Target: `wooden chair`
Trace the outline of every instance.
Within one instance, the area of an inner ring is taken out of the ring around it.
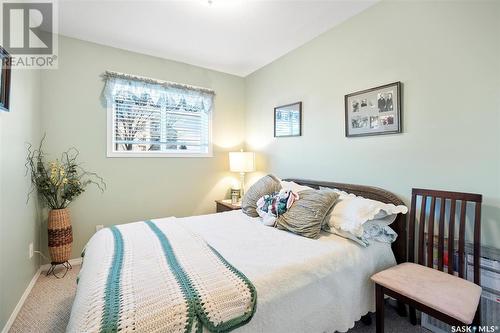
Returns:
[[[480,228],[482,195],[477,194],[419,189],[412,189],[412,195],[409,230],[409,262],[403,263],[373,275],[371,279],[376,283],[376,332],[380,333],[384,331],[384,294],[410,305],[410,321],[416,326],[416,309],[451,325],[480,325],[480,310],[479,305],[481,292],[480,281]],[[474,283],[464,279],[465,269],[465,243],[467,202],[474,203],[473,240],[473,263]],[[420,214],[415,244],[415,221],[417,197],[421,197]],[[436,206],[439,202],[439,219],[435,230]],[[437,236],[437,263],[434,262],[434,245]],[[456,256],[455,237],[458,226],[458,257]],[[458,224],[457,228],[455,218],[458,206],[460,206]],[[448,228],[448,241],[445,240],[445,232]],[[447,253],[445,258],[445,241]],[[447,268],[444,264],[447,258]],[[454,272],[454,266],[459,270]],[[418,252],[418,258],[414,257]],[[449,218],[445,221],[447,214]]]

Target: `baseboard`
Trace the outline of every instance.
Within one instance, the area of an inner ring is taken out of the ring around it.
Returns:
[[[47,271],[51,266],[49,263],[44,265],[40,266],[31,280],[12,313],[7,322],[1,331],[1,333],[8,333],[23,305],[29,295],[37,280],[40,275],[43,271]],[[80,265],[82,262],[82,258],[76,258],[68,260],[71,265]]]
[[[81,265],[82,261],[82,259],[81,257],[79,258],[70,259],[69,262],[72,266],[75,265]],[[45,264],[40,267],[41,271],[47,271],[51,266],[51,264]]]
[[[21,297],[4,327],[1,332],[2,333],[7,333],[10,329],[16,318],[23,305],[31,291],[37,280],[41,272],[41,269],[39,268],[31,280],[28,286]]]

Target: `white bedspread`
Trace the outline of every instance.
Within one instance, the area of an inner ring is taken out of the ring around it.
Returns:
[[[350,241],[331,234],[325,233],[317,240],[308,239],[283,231],[262,225],[257,218],[250,218],[238,210],[215,214],[180,218],[176,220],[200,235],[230,263],[249,278],[257,290],[257,311],[250,322],[234,331],[239,333],[252,332],[278,333],[282,332],[313,333],[347,331],[362,315],[375,310],[374,287],[369,278],[373,274],[395,264],[395,260],[389,244],[376,243],[364,248]],[[103,264],[98,262],[99,257],[88,254],[85,258],[80,278],[91,279],[97,266]],[[73,312],[77,311],[78,303],[92,295],[83,295],[83,291],[77,291]],[[105,243],[97,247],[107,247]],[[103,300],[95,300],[97,305]]]
[[[370,279],[371,275],[395,264],[395,259],[389,244],[375,242],[366,249],[348,240],[325,232],[317,241],[259,224],[259,218],[251,218],[238,211],[221,213],[177,219],[199,234],[227,260],[251,280],[257,291],[257,310],[252,320],[243,327],[238,328],[235,332],[264,332],[268,333],[291,332],[304,333],[346,331],[363,315],[375,309],[374,286]]]

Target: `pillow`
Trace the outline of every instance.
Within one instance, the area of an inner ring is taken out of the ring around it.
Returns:
[[[376,241],[386,243],[392,243],[396,240],[398,235],[392,228],[385,224],[385,222],[381,222],[376,220],[373,220],[366,223],[364,227],[364,231],[363,238],[367,241],[371,242],[372,241]]]
[[[290,190],[296,193],[298,193],[305,190],[315,190],[314,188],[307,186],[298,184],[292,181],[285,181],[281,180],[281,184],[283,189],[288,190]],[[323,229],[325,225],[328,221],[326,217],[328,217],[331,211],[331,208],[330,211],[325,215],[325,219],[322,221],[321,228]],[[321,189],[332,190],[331,188],[321,187]]]
[[[280,191],[272,194],[267,194],[260,198],[257,202],[257,211],[258,215],[262,218],[263,224],[269,226],[275,226],[275,222],[277,217],[284,214],[291,207],[295,201],[299,199],[299,194],[290,190],[282,189]]]
[[[298,201],[294,202],[287,212],[277,218],[276,223],[276,227],[282,230],[286,230],[299,235],[310,238],[319,238],[322,223],[326,215],[339,196],[338,194],[332,191],[318,190],[305,190],[300,192],[300,197]]]
[[[371,224],[378,224],[384,226],[388,226],[393,223],[396,219],[398,214],[391,214],[380,218],[376,218],[368,221],[367,220],[366,225]],[[366,227],[367,226],[363,227],[366,228]]]
[[[349,232],[344,231],[340,229],[334,227],[330,228],[327,224],[325,231],[332,233],[344,238],[349,239],[364,247],[370,246],[371,242],[376,241],[386,243],[391,243],[395,241],[398,235],[394,230],[387,225],[385,221],[376,220],[372,220],[367,222],[364,226],[364,231],[362,236],[358,237]]]
[[[296,193],[298,193],[305,190],[315,190],[312,188],[307,186],[301,185],[298,184],[292,181],[283,181],[282,179],[281,184],[282,188],[286,190],[290,190]]]
[[[325,231],[336,235],[344,238],[349,239],[360,245],[366,248],[369,244],[370,245],[368,241],[362,237],[358,237],[350,233],[334,227],[330,227],[327,223],[323,229]]]
[[[262,197],[267,194],[271,194],[277,192],[281,189],[281,185],[279,180],[273,175],[270,174],[260,179],[247,190],[242,200],[241,206],[243,213],[251,217],[257,217],[259,216],[256,210],[257,206],[257,201]]]
[[[329,189],[333,192],[339,194],[339,198],[332,210],[327,222],[330,227],[339,229],[351,233],[357,237],[362,237],[364,231],[363,224],[371,220],[377,220],[382,223],[383,221],[387,226],[394,221],[398,213],[406,214],[408,211],[407,207],[403,205],[396,206],[392,204],[386,204],[379,201],[368,199],[341,191],[334,189]]]

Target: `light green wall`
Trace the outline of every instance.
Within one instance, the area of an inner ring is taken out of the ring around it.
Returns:
[[[47,133],[46,149],[53,158],[72,145],[78,148],[85,167],[102,175],[107,180],[108,190],[103,194],[91,187],[70,207],[75,237],[73,257],[77,257],[98,224],[108,225],[171,215],[183,216],[214,211],[213,200],[223,197],[235,178],[227,170],[227,152],[243,145],[258,152],[259,174],[270,170],[282,177],[299,177],[374,185],[389,189],[408,201],[411,187],[427,187],[484,193],[483,238],[485,244],[497,247],[500,236],[500,46],[500,2],[381,2],[244,79],[180,63],[62,37],[59,43],[59,69],[47,71],[15,71],[13,75],[12,113],[0,113],[0,328],[4,325],[37,268],[37,259],[28,260],[28,243],[34,240],[36,248],[46,249],[46,223],[40,224],[34,201],[25,202],[30,180],[24,176],[25,142],[38,142],[41,130]],[[214,117],[214,158],[191,159],[187,158],[106,158],[106,111],[99,100],[103,83],[99,77],[106,69],[212,88],[217,92]],[[404,134],[348,139],[344,136],[343,96],[347,93],[399,80],[404,83]],[[304,102],[303,137],[273,139],[272,107],[299,100]]]
[[[409,2],[386,1],[374,6],[249,76],[246,80],[246,147],[259,152],[262,168],[284,177],[298,177],[373,185],[389,189],[408,201],[413,186],[483,193],[484,197],[482,233],[484,244],[499,247],[500,226],[500,2],[475,1]],[[403,134],[357,138],[345,138],[344,133],[344,95],[349,93],[396,81],[404,83]],[[303,137],[273,139],[273,107],[303,100]]]
[[[38,257],[29,258],[28,243],[33,242],[35,247],[38,247],[40,229],[35,200],[26,201],[30,186],[30,180],[25,175],[26,142],[37,142],[40,138],[40,96],[39,92],[40,80],[40,72],[35,70],[12,70],[12,76],[10,112],[0,112],[0,329],[4,327],[18,301],[38,268]]]
[[[244,141],[244,82],[242,78],[176,62],[139,54],[69,38],[61,37],[59,41],[59,69],[42,73],[42,128],[47,134],[47,149],[53,156],[74,145],[81,151],[80,159],[86,168],[96,172],[105,179],[108,189],[103,195],[95,188],[91,187],[70,206],[74,234],[73,257],[79,257],[80,252],[99,224],[109,225],[167,216],[183,216],[216,211],[214,200],[224,197],[235,175],[228,172],[227,151],[241,148]],[[106,110],[100,99],[103,83],[100,75],[106,70],[111,70],[210,88],[216,91],[215,108],[213,122],[214,158],[106,158]],[[42,244],[46,243],[46,236],[43,232]]]

